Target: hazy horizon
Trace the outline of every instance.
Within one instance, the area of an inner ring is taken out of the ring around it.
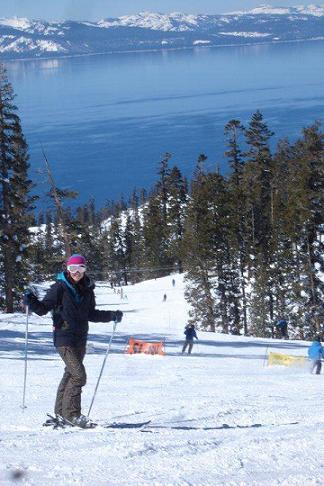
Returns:
[[[124,15],[129,15],[145,11],[168,13],[178,11],[195,14],[201,13],[206,14],[216,14],[225,13],[238,10],[249,10],[265,3],[271,7],[281,6],[285,7],[290,6],[295,6],[303,3],[295,0],[288,0],[283,2],[277,1],[269,1],[262,3],[262,1],[248,0],[242,6],[242,1],[236,0],[220,0],[215,4],[215,0],[202,0],[198,3],[194,0],[166,0],[162,1],[152,0],[138,0],[134,1],[126,0],[121,0],[117,3],[111,0],[73,0],[57,0],[54,2],[46,0],[41,3],[35,0],[11,0],[10,4],[7,0],[0,0],[0,17],[24,17],[36,19],[57,20],[87,20],[94,21],[109,17],[116,17]],[[312,2],[305,2],[305,6]]]

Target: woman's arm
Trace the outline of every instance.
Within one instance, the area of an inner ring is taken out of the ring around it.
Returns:
[[[96,309],[96,304],[95,299],[94,292],[92,292],[90,308],[88,319],[93,322],[108,322],[116,320],[120,323],[122,316],[122,312],[120,311],[108,311],[100,310]]]
[[[28,304],[31,311],[41,316],[47,314],[51,310],[60,305],[62,298],[62,294],[61,296],[62,290],[59,284],[55,282],[47,292],[45,296],[41,301],[33,294],[29,294],[27,297]]]

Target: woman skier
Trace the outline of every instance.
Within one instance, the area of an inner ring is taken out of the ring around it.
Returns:
[[[94,290],[94,285],[86,274],[86,260],[81,254],[74,254],[67,260],[66,265],[67,270],[59,274],[56,281],[48,291],[43,299],[39,300],[35,294],[29,289],[25,294],[24,301],[31,311],[41,316],[52,311],[54,345],[65,365],[65,371],[57,391],[54,411],[56,418],[62,417],[72,424],[82,427],[91,426],[88,418],[81,414],[81,396],[82,388],[86,383],[86,373],[83,361],[85,355],[88,331],[88,321],[97,322],[122,321],[123,312],[119,311],[101,311],[96,309]]]

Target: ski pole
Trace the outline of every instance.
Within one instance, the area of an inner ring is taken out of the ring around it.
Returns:
[[[110,349],[111,345],[115,332],[117,326],[117,322],[115,319],[112,332],[108,345],[104,359],[102,365],[101,369],[97,382],[92,399],[87,416],[88,417],[89,417],[95,398],[97,391],[105,365]]]
[[[267,360],[267,357],[269,345],[267,345],[267,346],[264,357],[263,364],[263,366],[264,368]]]
[[[28,348],[28,335],[29,315],[29,307],[30,306],[26,305],[26,321],[25,340],[25,357],[24,376],[23,395],[22,407],[23,411],[26,407],[25,402],[26,386],[27,376]]]
[[[196,343],[198,354],[200,354],[200,348],[198,343],[198,339],[196,342]]]

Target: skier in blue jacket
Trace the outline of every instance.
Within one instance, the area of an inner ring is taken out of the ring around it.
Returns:
[[[188,354],[192,354],[191,353],[193,346],[193,341],[195,337],[198,341],[198,338],[195,329],[194,324],[188,324],[185,328],[184,335],[185,333],[186,339],[182,349],[182,353],[183,355],[185,351],[188,346]]]
[[[308,355],[309,357],[312,361],[311,369],[311,373],[315,370],[315,374],[320,374],[321,370],[321,360],[324,356],[324,350],[321,344],[321,340],[320,336],[317,336],[312,343],[308,350]]]

